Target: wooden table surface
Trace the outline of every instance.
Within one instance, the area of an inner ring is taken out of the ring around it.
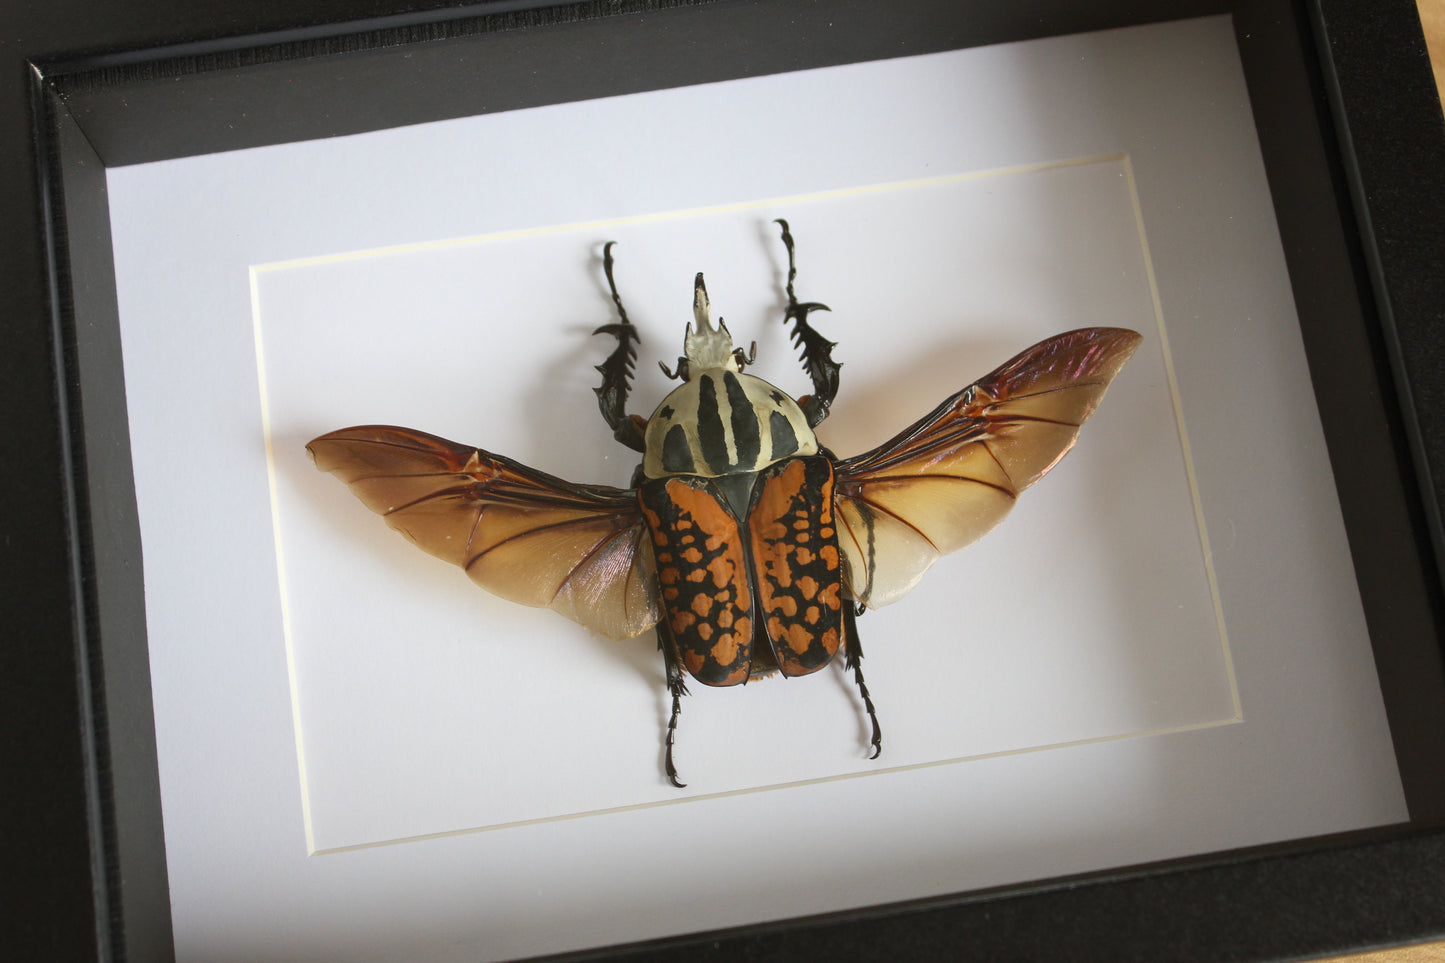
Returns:
[[[1326,958],[1315,963],[1442,963],[1445,959],[1445,940],[1392,949]]]
[[[1437,88],[1441,93],[1441,100],[1445,102],[1445,0],[1418,0],[1417,4],[1434,71]]]

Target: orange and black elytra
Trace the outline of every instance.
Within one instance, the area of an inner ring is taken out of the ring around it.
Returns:
[[[815,433],[838,391],[840,366],[808,315],[827,306],[795,299],[794,242],[786,222],[779,220],[788,262],[784,316],[814,391],[797,399],[744,371],[754,358],[735,347],[724,323],[713,325],[702,273],[695,278],[694,314],[676,370],[662,369],[681,382],[647,419],[625,412],[639,340],[614,284],[611,242],[604,247],[604,271],[619,319],[596,330],[618,340],[600,371],[599,408],[617,440],[643,455],[630,489],[571,483],[489,452],[410,429],[366,425],[321,435],[306,446],[317,466],[346,482],[358,498],[421,549],[462,567],[473,581],[505,599],[552,609],[611,639],[629,638],[656,626],[672,707],[664,739],[664,773],[680,788],[672,753],[686,674],[708,686],[732,686],[766,675],[801,676],[820,670],[842,649],[871,725],[872,758],[881,752],[881,730],[862,672],[857,615],[905,596],[939,556],[965,547],[999,522],[1022,492],[1062,458],[1141,339],[1133,330],[1091,327],[1060,334],[1027,349],[872,451],[841,460],[819,445]]]

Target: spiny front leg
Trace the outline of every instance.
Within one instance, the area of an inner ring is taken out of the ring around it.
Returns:
[[[874,750],[869,759],[877,759],[881,751],[881,731],[874,706],[861,672],[861,663],[863,656],[857,631],[854,605],[845,600],[844,606],[845,650],[846,661],[845,668],[853,671],[855,680],[872,726],[871,744]],[[863,608],[860,604],[855,611],[860,615]]]
[[[605,244],[603,264],[605,274],[620,321],[598,327],[592,334],[613,334],[619,343],[603,364],[594,367],[604,376],[602,386],[595,389],[601,412],[617,440],[638,452],[646,450],[644,440],[646,421],[639,416],[626,414],[625,409],[637,355],[636,345],[640,343],[640,335],[627,317],[613,277],[613,259],[611,251],[615,241]]]
[[[814,393],[798,399],[811,427],[815,427],[825,419],[838,390],[840,364],[831,359],[831,350],[837,344],[828,340],[809,324],[807,318],[809,313],[816,310],[830,310],[826,305],[815,302],[799,303],[795,296],[794,285],[796,274],[794,243],[787,220],[775,219],[781,228],[781,236],[788,255],[788,271],[786,285],[788,301],[784,321],[793,325],[792,338],[795,345],[800,347],[803,366],[813,383]]]
[[[665,619],[657,625],[659,648],[663,653],[666,673],[666,684],[671,697],[671,712],[666,731],[664,764],[666,774],[670,782],[677,788],[685,788],[686,784],[680,783],[673,759],[674,740],[681,708],[681,698],[687,692],[677,655],[677,647],[669,631]]]

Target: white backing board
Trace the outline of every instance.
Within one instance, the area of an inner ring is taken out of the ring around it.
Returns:
[[[109,177],[177,947],[182,959],[468,959],[540,953],[947,892],[1398,821],[1405,811],[1229,23],[1212,19],[769,77],[112,170]],[[757,373],[798,394],[808,390],[779,322],[782,253],[770,218],[790,218],[799,244],[799,296],[833,306],[814,319],[839,346],[844,385],[821,437],[841,455],[871,447],[1031,342],[1073,326],[1136,327],[1146,339],[1073,452],[984,543],[940,563],[908,598],[859,621],[886,752],[869,763],[852,683],[840,672],[719,691],[693,685],[678,738],[685,792],[661,781],[662,669],[651,636],[610,644],[544,610],[525,610],[480,593],[458,571],[415,551],[304,459],[304,441],[344,424],[397,423],[479,445],[572,480],[626,485],[636,458],[609,438],[591,396],[611,308],[599,266],[600,242],[617,239],[618,283],[644,340],[633,410],[646,414],[668,388],[653,362],[677,357],[697,269],[738,342],[759,341]],[[714,851],[706,830],[720,821],[770,827],[743,851]],[[806,117],[809,151],[776,149]]]

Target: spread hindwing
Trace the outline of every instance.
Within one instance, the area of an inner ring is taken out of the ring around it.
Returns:
[[[649,479],[676,475],[696,475],[711,477],[754,472],[794,455],[812,455],[818,451],[817,441],[801,409],[791,397],[760,378],[723,368],[704,370],[668,395],[648,422],[643,470]]]

